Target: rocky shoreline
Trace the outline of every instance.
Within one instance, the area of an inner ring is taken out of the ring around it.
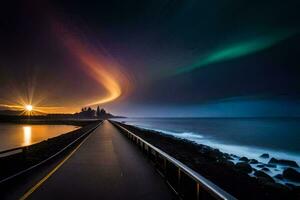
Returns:
[[[270,182],[274,182],[282,184],[292,189],[299,187],[300,183],[300,179],[299,166],[295,161],[287,160],[282,159],[270,158],[269,154],[265,153],[260,156],[260,158],[265,158],[267,162],[260,162],[255,159],[249,159],[246,157],[239,157],[230,153],[230,159],[234,162],[235,166],[239,168],[248,174],[253,177],[262,178],[266,179]]]
[[[269,162],[263,163],[253,159],[249,159],[246,157],[239,157],[235,155],[221,152],[220,150],[204,145],[195,143],[185,139],[181,139],[155,131],[142,129],[131,125],[121,124],[128,129],[152,144],[184,163],[228,192],[239,199],[300,199],[300,186],[297,184],[300,183],[300,173],[298,172],[299,166],[295,161],[272,158],[267,154],[260,155]],[[270,173],[278,170],[277,174],[271,177]],[[278,167],[283,168],[282,173],[278,169]]]

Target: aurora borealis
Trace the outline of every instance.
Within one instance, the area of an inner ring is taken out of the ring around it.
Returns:
[[[221,102],[231,100],[221,106],[225,113],[234,112],[229,107],[235,103],[245,105],[240,102],[262,102],[264,109],[257,106],[257,113],[261,114],[269,104],[271,109],[278,110],[277,114],[295,112],[293,115],[298,115],[300,103],[299,93],[300,89],[299,78],[300,28],[299,3],[295,1],[250,1],[242,2],[234,0],[225,2],[217,0],[207,2],[191,0],[187,1],[165,0],[155,1],[119,0],[90,2],[74,1],[21,1],[3,3],[0,19],[0,109],[14,109],[30,102],[46,113],[61,112],[77,112],[83,106],[102,106],[114,113],[131,116],[203,116],[215,116]],[[295,108],[276,109],[285,102]],[[240,112],[245,116],[250,109],[246,109]],[[217,113],[223,116],[222,112]]]
[[[176,74],[185,73],[191,71],[200,67],[205,66],[210,64],[224,61],[229,60],[243,56],[263,50],[270,47],[294,34],[294,32],[289,32],[287,33],[280,34],[276,33],[275,35],[271,35],[259,38],[257,38],[247,41],[240,42],[236,44],[230,45],[219,50],[217,50],[201,58],[194,64],[186,67],[180,68],[176,70]]]
[[[60,25],[54,24],[54,31],[61,39],[64,45],[75,57],[82,65],[83,71],[85,72],[98,83],[106,90],[107,93],[95,100],[91,100],[86,106],[93,106],[113,101],[121,96],[123,91],[127,87],[128,81],[124,73],[122,73],[121,68],[117,62],[107,55],[96,50],[91,50],[92,48],[85,44],[78,38],[72,35],[69,31],[65,29],[64,25],[60,24]]]

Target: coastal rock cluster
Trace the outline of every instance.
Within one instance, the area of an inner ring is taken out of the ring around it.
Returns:
[[[295,161],[287,160],[279,159],[271,158],[269,162],[269,163],[285,165],[293,167],[299,168],[299,166]]]
[[[288,168],[284,170],[282,175],[284,179],[285,178],[293,181],[300,182],[300,173],[294,169],[292,168]]]
[[[258,178],[261,182],[268,183],[278,183],[283,184],[289,187],[299,187],[300,183],[300,179],[299,166],[296,161],[282,159],[270,158],[269,154],[265,153],[260,156],[260,158],[269,159],[269,161],[265,163],[260,162],[255,159],[249,159],[246,157],[240,157],[231,154],[231,158],[230,159],[235,161],[235,168],[240,171],[248,174],[251,176]]]
[[[299,167],[297,163],[293,161],[273,158],[267,153],[261,155],[259,159],[252,159],[222,152],[219,150],[202,144],[198,144],[185,139],[181,139],[155,131],[147,130],[132,126],[123,124],[126,128],[155,146],[159,148],[196,171],[239,199],[299,199],[300,195]]]
[[[239,162],[235,165],[236,167],[236,168],[246,173],[251,173],[253,170],[251,166],[251,165],[246,162]]]

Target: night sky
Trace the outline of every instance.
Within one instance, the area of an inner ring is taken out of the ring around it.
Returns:
[[[187,116],[191,117],[204,116],[230,117],[235,116],[300,116],[300,26],[299,1],[261,0],[257,1],[219,0],[204,1],[194,0],[154,0],[150,1],[132,0],[112,0],[92,2],[84,1],[8,1],[0,5],[0,109],[14,109],[16,105],[31,103],[46,112],[77,112],[84,106],[101,106],[116,114],[130,116],[162,116],[176,117]]]

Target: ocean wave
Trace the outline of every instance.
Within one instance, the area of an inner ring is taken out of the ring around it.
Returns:
[[[200,133],[190,132],[178,132],[166,130],[160,129],[152,128],[141,126],[134,125],[142,129],[146,130],[159,132],[165,134],[174,136],[179,138],[188,139],[203,139],[203,135],[198,134]]]
[[[173,131],[144,126],[142,125],[138,125],[135,123],[127,123],[136,126],[142,129],[159,132],[163,134],[170,135],[178,138],[185,139],[201,144],[209,146],[213,148],[216,148],[225,153],[234,154],[240,156],[240,157],[245,156],[252,159],[256,159],[260,161],[261,162],[266,162],[266,160],[263,160],[260,156],[261,154],[266,153],[266,152],[270,154],[270,156],[278,159],[288,159],[296,161],[298,163],[300,163],[300,157],[299,155],[292,152],[281,151],[272,149],[254,146],[249,146],[227,143],[225,143],[206,136],[205,137],[197,132],[183,131],[184,132]]]

